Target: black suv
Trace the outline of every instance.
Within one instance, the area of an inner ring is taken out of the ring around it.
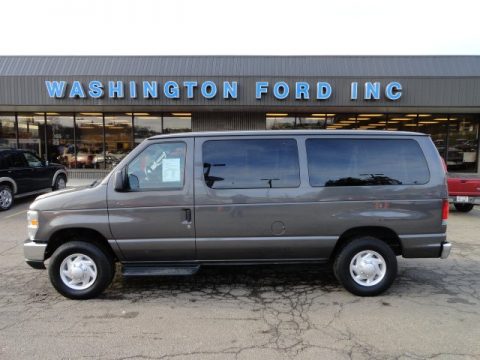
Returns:
[[[63,165],[57,164],[49,164],[43,161],[33,153],[25,150],[7,149],[0,149],[0,211],[9,209],[13,204],[14,198],[18,198],[48,191],[61,189],[66,187],[67,177],[66,169]]]

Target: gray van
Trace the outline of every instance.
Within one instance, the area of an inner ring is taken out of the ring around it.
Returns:
[[[348,291],[361,296],[375,296],[390,287],[397,273],[396,255],[408,258],[447,258],[452,245],[446,241],[446,222],[448,215],[448,198],[445,170],[438,152],[428,135],[409,132],[323,130],[319,131],[269,131],[192,133],[155,136],[146,140],[121,161],[103,181],[85,188],[69,189],[39,196],[28,211],[29,238],[24,245],[25,261],[34,268],[45,268],[44,261],[49,259],[49,276],[54,287],[64,296],[75,299],[91,298],[101,293],[112,282],[117,262],[121,262],[124,276],[187,275],[195,273],[201,265],[331,262],[337,279]]]

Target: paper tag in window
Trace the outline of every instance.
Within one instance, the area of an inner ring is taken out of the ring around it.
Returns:
[[[181,163],[180,158],[172,158],[170,159],[163,159],[162,166],[162,181],[165,182],[180,182],[181,180]]]
[[[476,162],[476,152],[464,152],[463,155],[463,162],[472,163]]]

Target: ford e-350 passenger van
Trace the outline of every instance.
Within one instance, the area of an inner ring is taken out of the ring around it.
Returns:
[[[121,262],[124,276],[193,274],[203,264],[228,264],[325,262],[332,261],[334,272],[340,283],[352,293],[363,296],[378,295],[391,285],[397,273],[396,255],[408,258],[447,258],[451,245],[446,240],[446,222],[448,214],[446,175],[439,155],[429,136],[411,132],[337,131],[274,131],[193,133],[156,136],[146,140],[133,151],[99,184],[84,188],[66,190],[38,197],[27,212],[29,237],[24,246],[26,262],[35,268],[45,268],[44,261],[49,258],[49,276],[54,287],[63,295],[77,299],[91,298],[102,292],[112,281],[116,262]]]

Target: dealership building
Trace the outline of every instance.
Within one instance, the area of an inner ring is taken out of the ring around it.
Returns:
[[[280,129],[355,129],[416,131],[429,134],[446,162],[450,172],[479,173],[480,56],[187,56],[144,57],[90,56],[69,57],[45,56],[34,57],[9,56],[0,58],[0,146],[29,149],[45,160],[62,163],[69,168],[72,176],[95,177],[107,171],[144,139],[157,134],[190,131]]]

